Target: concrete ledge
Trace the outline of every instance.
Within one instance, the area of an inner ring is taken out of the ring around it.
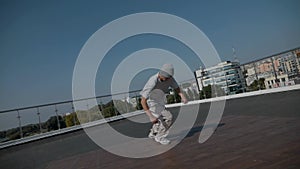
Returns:
[[[203,103],[207,103],[217,101],[234,99],[246,97],[261,95],[266,94],[282,92],[294,90],[299,90],[300,88],[300,84],[297,85],[289,86],[288,86],[277,88],[262,90],[250,92],[237,94],[233,95],[223,96],[214,98],[199,100],[191,101],[187,103],[189,104],[178,103],[166,105],[167,108],[183,106],[188,105],[199,104]]]

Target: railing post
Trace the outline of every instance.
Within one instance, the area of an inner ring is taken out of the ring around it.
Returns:
[[[100,112],[100,117],[101,119],[104,118],[103,109],[104,111],[103,103],[101,98],[99,98]]]
[[[101,114],[104,108],[103,107],[103,102],[101,101],[101,97],[100,99],[100,103],[99,101],[101,112],[100,110]]]
[[[138,110],[139,108],[139,102],[138,101],[136,92],[134,93],[135,95],[136,106],[135,109]]]
[[[20,110],[17,110],[18,116],[17,116],[19,124],[20,136],[20,138],[23,138],[23,134],[21,121],[21,117],[19,111]]]
[[[42,133],[41,118],[40,117],[39,107],[37,107],[37,112],[39,123],[40,134],[41,133]]]
[[[128,103],[129,104],[127,101],[126,94],[124,97],[126,109],[126,113],[129,113]],[[130,96],[129,98],[129,103],[130,101]]]
[[[88,122],[91,122],[91,117],[89,109],[89,105],[88,102],[86,106],[87,106]]]
[[[74,112],[74,108],[73,103],[71,103],[71,107],[72,111],[71,114],[73,117],[73,123],[75,127],[77,125],[76,121],[76,117],[77,115],[75,111]]]
[[[139,101],[137,92],[135,92],[136,106],[137,111],[138,110],[142,109],[142,107],[140,101]]]
[[[57,106],[55,104],[55,111],[57,120],[57,124],[59,131],[61,128],[59,119]]]
[[[115,115],[113,116],[117,116],[117,108],[115,106],[114,101],[112,102],[113,108],[113,110]]]
[[[175,90],[173,89],[172,88],[173,92],[174,102],[177,103],[176,94]]]

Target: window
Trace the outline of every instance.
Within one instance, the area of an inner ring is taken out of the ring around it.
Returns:
[[[204,84],[206,85],[211,84],[211,80],[208,80],[204,81]]]
[[[230,65],[228,66],[224,66],[223,69],[226,70],[231,69],[233,67]]]

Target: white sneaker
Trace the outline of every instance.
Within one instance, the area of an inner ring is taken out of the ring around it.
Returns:
[[[154,139],[156,135],[151,131],[148,136],[149,138]]]
[[[163,145],[166,145],[170,143],[170,139],[169,141],[167,138],[163,137],[160,138],[156,137],[155,136],[155,141]]]

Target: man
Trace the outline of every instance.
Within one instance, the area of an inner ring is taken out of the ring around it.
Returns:
[[[149,138],[153,138],[155,141],[164,145],[168,144],[171,142],[165,137],[169,134],[168,130],[172,123],[172,115],[169,111],[165,109],[165,104],[166,100],[165,93],[169,92],[170,87],[174,89],[180,96],[183,103],[188,103],[186,98],[181,91],[177,83],[173,77],[174,73],[174,69],[172,64],[164,64],[158,74],[156,74],[150,78],[144,87],[140,94],[141,94],[142,98],[141,103],[144,110],[153,124],[152,128],[149,134]]]

